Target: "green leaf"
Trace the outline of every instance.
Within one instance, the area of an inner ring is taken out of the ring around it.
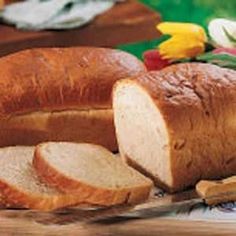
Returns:
[[[170,38],[170,36],[166,35],[164,35],[156,39],[150,41],[138,42],[123,45],[119,45],[117,48],[128,52],[136,56],[140,59],[142,59],[142,54],[147,50],[153,49],[157,49],[158,45],[164,41]]]
[[[236,70],[236,56],[230,54],[224,53],[218,54],[210,53],[206,53],[197,57],[196,60],[199,61],[210,63],[218,65],[222,67],[225,67],[230,68]]]

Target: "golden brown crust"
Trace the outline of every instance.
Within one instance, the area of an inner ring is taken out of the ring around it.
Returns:
[[[18,52],[0,59],[0,85],[1,89],[0,98],[0,116],[10,116],[35,111],[49,111],[73,109],[106,108],[111,108],[111,92],[114,82],[120,79],[137,75],[145,71],[144,65],[132,55],[118,50],[101,48],[81,47],[76,48],[50,48],[32,49]]]
[[[137,59],[133,56],[122,51],[102,48],[79,47],[77,48],[52,48],[32,49],[23,51],[4,57],[0,59],[0,85],[1,89],[0,96],[0,146],[21,145],[34,145],[46,141],[58,141],[89,142],[102,145],[113,151],[117,151],[117,146],[112,113],[111,108],[111,92],[113,84],[120,79],[140,74],[145,71],[144,65]],[[76,115],[69,114],[70,110],[81,111],[81,113]],[[45,113],[42,116],[32,117],[37,112]],[[39,127],[42,122],[44,122],[43,127]],[[60,118],[60,112],[64,113]]]
[[[77,195],[59,193],[52,196],[31,194],[18,189],[11,185],[2,181],[0,181],[0,187],[2,196],[3,195],[7,202],[10,202],[10,206],[15,206],[23,208],[35,209],[43,211],[49,211],[65,207],[76,205],[83,203],[83,199],[79,198],[81,197]]]
[[[6,198],[2,193],[1,195],[1,190],[0,193],[0,209],[3,208],[23,208],[19,206],[20,205],[14,204],[11,202],[10,204],[9,200],[8,202]]]
[[[208,205],[215,205],[215,204],[227,202],[236,200],[236,176],[234,176],[221,180],[213,181],[203,180],[197,183],[196,188],[196,189],[198,193],[205,201]]]
[[[36,145],[43,141],[61,141],[82,142],[99,144],[107,148],[112,151],[117,151],[117,145],[113,117],[113,111],[110,109],[95,109],[91,110],[86,110],[82,111],[78,110],[55,112],[34,112],[20,115],[16,115],[9,118],[0,120],[0,146],[27,145]]]
[[[42,181],[47,183],[51,186],[53,186],[59,189],[63,192],[73,194],[83,194],[84,203],[103,205],[107,206],[120,204],[127,203],[136,203],[144,201],[148,198],[152,185],[150,180],[150,185],[146,184],[147,185],[137,187],[129,188],[124,188],[116,190],[114,189],[105,189],[98,187],[89,185],[85,183],[73,179],[68,176],[63,175],[63,173],[58,172],[55,168],[45,161],[42,155],[40,150],[40,146],[45,144],[40,144],[36,146],[34,159],[33,160],[33,165],[36,170],[38,175]]]
[[[230,176],[236,172],[236,147],[235,143],[236,137],[236,128],[235,123],[236,111],[235,107],[236,101],[236,72],[228,69],[224,69],[214,65],[198,63],[183,63],[171,66],[158,72],[150,72],[137,77],[134,81],[126,80],[117,83],[137,83],[143,87],[152,97],[163,117],[167,126],[170,142],[171,173],[173,180],[172,186],[167,186],[173,191],[178,191],[194,185],[199,179],[212,179]]]

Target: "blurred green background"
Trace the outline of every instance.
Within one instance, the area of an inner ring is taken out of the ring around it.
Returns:
[[[139,0],[143,3],[147,5],[160,13],[162,17],[162,21],[192,22],[202,25],[206,30],[209,21],[214,18],[223,17],[223,18],[236,19],[236,0]],[[125,45],[120,45],[119,48],[126,51],[132,53],[140,58],[142,57],[142,54],[145,50],[154,48],[164,39],[162,38],[147,42],[141,42]]]

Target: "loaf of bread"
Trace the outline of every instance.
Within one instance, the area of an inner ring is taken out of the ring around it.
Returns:
[[[113,151],[117,150],[117,146],[113,121],[113,113],[111,107],[111,92],[113,84],[120,79],[137,75],[145,71],[144,65],[132,55],[118,50],[101,48],[77,47],[79,48],[52,48],[32,49],[23,51],[4,57],[0,59],[0,86],[1,90],[0,95],[0,146],[21,145],[33,145],[43,141],[63,141],[86,142],[100,144],[108,148]]]
[[[82,194],[86,195],[85,202],[91,204],[96,204],[108,206],[127,203],[136,203],[144,201],[148,198],[152,187],[152,181],[124,163],[118,158],[106,149],[100,146],[91,144],[80,144],[65,142],[48,142],[36,146],[35,155],[33,162],[33,165],[42,181],[52,186],[54,186],[65,193],[78,195]]]
[[[172,192],[184,189],[195,184],[199,179],[215,179],[229,176],[236,173],[236,78],[236,71],[221,68],[214,65],[197,63],[184,63],[171,66],[159,72],[150,72],[137,77],[134,81],[128,79],[117,82],[114,89],[113,104],[114,115],[117,137],[121,154],[128,163],[149,176],[160,186]]]
[[[2,168],[0,172],[0,192],[4,201],[4,205],[12,207],[19,206],[17,207],[36,209],[45,211],[52,210],[64,207],[78,204],[83,202],[85,196],[82,193],[78,195],[74,194],[65,194],[53,187],[48,187],[45,183],[41,182],[36,173],[32,165],[32,162],[34,154],[34,147],[20,146],[14,147],[0,148],[0,165]]]

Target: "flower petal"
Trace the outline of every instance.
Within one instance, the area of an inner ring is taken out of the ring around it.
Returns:
[[[157,29],[162,32],[160,33],[167,34],[172,35],[172,36],[181,34],[194,36],[196,38],[200,41],[205,42],[207,41],[207,37],[205,32],[203,28],[200,26],[196,24],[188,23],[182,23],[168,22],[164,22],[157,25]]]
[[[233,21],[221,18],[219,18],[211,21],[208,26],[209,33],[213,41],[219,46],[228,48],[232,48],[236,47],[236,45],[235,41],[232,40],[232,38],[236,40],[236,21]]]
[[[154,70],[159,70],[171,64],[171,62],[167,60],[162,58],[158,50],[154,49],[155,50],[149,50],[144,52],[143,57],[145,66],[146,66],[149,71]]]
[[[203,42],[199,41],[194,37],[188,36],[187,41],[186,39],[186,35],[176,35],[159,45],[160,54],[161,54],[164,59],[178,59],[189,58],[194,57],[204,52],[205,48],[205,46]]]

